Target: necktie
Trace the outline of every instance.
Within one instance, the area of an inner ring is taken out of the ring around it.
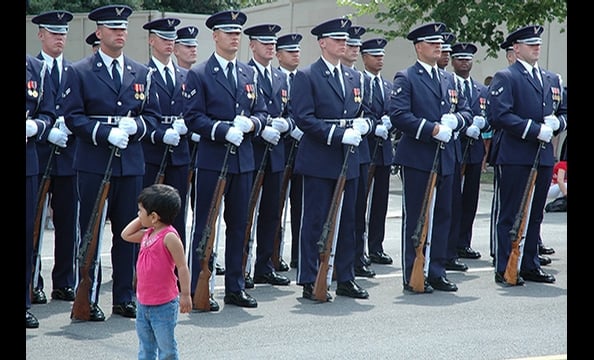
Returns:
[[[472,98],[470,84],[468,79],[464,80],[464,82],[465,85],[464,92],[465,97],[467,98],[468,104],[471,104]]]
[[[121,78],[120,74],[118,70],[118,64],[117,60],[114,59],[112,62],[112,76],[116,90],[119,91],[121,87]]]
[[[264,69],[264,77],[263,86],[267,94],[272,94],[272,88],[270,78],[268,74],[268,69]]]
[[[540,87],[542,87],[542,84],[538,75],[538,71],[536,67],[533,67],[532,71],[532,75],[535,81],[539,86]]]
[[[374,79],[373,89],[373,93],[374,101],[380,104],[381,105],[383,105],[384,101],[384,99],[383,95],[381,91],[381,87],[379,77],[376,76]]]
[[[432,76],[433,80],[436,85],[437,88],[440,92],[441,88],[440,81],[438,77],[437,72],[435,68],[432,68]]]
[[[340,76],[338,67],[335,67],[334,70],[334,77],[333,75],[334,80],[338,87],[338,88],[343,97],[344,95],[344,90],[342,89],[342,85],[340,80]]]
[[[57,61],[54,57],[51,73],[51,78],[55,89],[58,90],[60,81],[59,78],[59,70]]]
[[[172,95],[174,90],[174,85],[173,80],[171,75],[170,70],[167,66],[163,69],[165,70],[166,82],[167,87],[170,95]]]
[[[227,66],[227,78],[229,82],[232,92],[235,93],[236,91],[236,87],[237,87],[235,79],[233,75],[233,71],[234,65],[232,62],[229,62]]]

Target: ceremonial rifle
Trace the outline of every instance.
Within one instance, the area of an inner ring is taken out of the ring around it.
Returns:
[[[210,311],[210,292],[209,281],[214,266],[212,257],[215,237],[215,228],[223,195],[226,185],[226,178],[228,167],[228,159],[230,153],[235,153],[235,146],[232,144],[227,144],[227,150],[223,162],[222,168],[218,178],[209,209],[206,225],[202,233],[200,242],[196,250],[199,256],[201,269],[193,298],[193,308],[202,311]]]
[[[173,152],[173,150],[172,145],[167,144],[165,148],[158,172],[155,179],[155,184],[163,184],[164,180],[166,167],[167,163],[167,156],[168,154]]]
[[[525,236],[533,194],[535,181],[536,181],[540,156],[540,150],[546,145],[541,141],[539,144],[536,154],[524,191],[518,212],[517,212],[514,223],[509,232],[511,243],[511,250],[504,274],[505,282],[511,285],[516,285],[517,283],[520,253],[520,245]]]
[[[354,146],[350,145],[345,155],[341,170],[336,184],[334,190],[328,214],[325,222],[323,226],[322,233],[318,242],[318,246],[320,251],[320,256],[319,267],[313,290],[313,295],[316,300],[323,302],[327,301],[327,296],[328,285],[331,281],[331,274],[330,270],[333,260],[333,251],[335,240],[337,237],[340,220],[338,216],[343,200],[349,154],[354,152]]]
[[[413,243],[415,247],[416,254],[409,283],[413,290],[420,293],[424,292],[424,285],[425,281],[424,272],[425,257],[423,252],[426,241],[430,219],[429,212],[431,207],[430,205],[433,200],[434,193],[437,176],[437,172],[441,151],[444,146],[444,142],[439,142],[436,149],[432,166],[425,192],[423,201],[420,213],[415,230],[412,236]]]
[[[90,270],[95,260],[98,249],[98,245],[99,227],[100,227],[105,204],[108,196],[110,185],[110,179],[112,171],[112,161],[115,156],[120,156],[118,148],[113,146],[95,202],[82,242],[81,252],[78,257],[79,264],[83,262],[81,273],[81,278],[77,286],[76,294],[72,309],[70,318],[74,320],[79,320],[88,321],[90,318],[90,307],[89,292],[91,288],[92,282],[90,275]]]
[[[280,266],[281,252],[281,248],[283,243],[284,233],[283,214],[285,210],[285,204],[289,194],[289,186],[291,178],[293,174],[293,166],[297,148],[298,146],[298,140],[293,139],[283,174],[280,191],[279,223],[276,228],[275,235],[273,242],[273,252],[271,257],[272,263],[275,269],[278,270]]]

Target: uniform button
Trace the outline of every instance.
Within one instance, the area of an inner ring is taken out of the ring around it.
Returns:
[[[116,105],[117,103],[117,106],[122,106],[122,102],[121,101],[117,101]]]

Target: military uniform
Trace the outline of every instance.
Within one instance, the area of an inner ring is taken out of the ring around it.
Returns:
[[[422,292],[429,293],[435,288],[444,291],[457,291],[457,286],[446,278],[445,266],[448,238],[451,222],[453,179],[455,168],[455,144],[450,141],[452,132],[459,130],[471,120],[470,111],[464,99],[459,96],[453,74],[442,70],[437,71],[436,63],[428,64],[417,60],[412,66],[396,73],[390,100],[390,115],[393,125],[403,133],[395,152],[395,162],[401,166],[403,189],[402,252],[403,286],[405,291],[414,291],[409,283],[416,254],[413,237],[424,202],[429,200],[428,234],[425,245],[425,269],[426,283]],[[413,29],[406,37],[415,44],[418,52],[429,52],[436,62],[441,53],[442,33],[445,29],[445,23],[428,23]],[[427,185],[436,155],[439,157],[436,186],[433,199],[425,199]]]
[[[52,91],[49,74],[45,63],[27,54],[26,59],[25,101],[26,111],[26,207],[26,281],[25,290],[26,328],[37,328],[39,323],[35,316],[29,312],[31,305],[31,290],[33,262],[33,236],[36,210],[37,206],[37,195],[39,183],[39,163],[36,142],[41,139],[43,135],[48,133],[55,119],[55,102]]]
[[[205,228],[215,187],[225,160],[228,167],[226,187],[224,191],[224,219],[226,227],[225,240],[225,302],[245,307],[257,307],[257,301],[245,292],[245,281],[242,270],[244,235],[247,224],[247,211],[250,191],[253,183],[253,173],[256,168],[252,137],[259,136],[266,124],[267,114],[265,101],[256,91],[257,74],[252,67],[233,58],[225,58],[216,51],[204,62],[195,66],[189,71],[186,86],[187,103],[184,115],[190,130],[201,135],[198,152],[196,184],[197,196],[194,211],[193,236],[188,256],[192,275],[191,290],[194,294],[201,269],[197,250]],[[247,18],[244,13],[235,11],[222,11],[208,18],[206,24],[222,42],[227,41],[229,37],[240,36],[243,25]],[[211,310],[218,310],[218,304],[211,302]],[[227,77],[227,72],[231,72],[231,78]]]
[[[490,151],[491,162],[495,167],[495,183],[494,206],[498,213],[492,213],[492,227],[495,231],[495,282],[520,286],[524,280],[529,281],[551,283],[555,281],[554,276],[542,271],[538,255],[538,242],[548,189],[550,185],[555,158],[550,140],[553,136],[566,129],[567,123],[567,104],[566,97],[562,96],[562,86],[557,75],[539,67],[536,45],[540,48],[543,27],[538,25],[530,25],[512,32],[507,39],[513,45],[517,58],[516,62],[495,74],[491,83],[488,98],[488,119],[495,130]],[[531,168],[537,165],[537,174],[529,209],[526,230],[520,244],[519,275],[517,279],[504,279],[504,274],[512,247],[512,240],[510,234],[522,202],[525,186],[528,182]]]
[[[65,71],[72,63],[61,54],[55,58],[43,50],[36,57],[46,62],[51,79],[55,76],[57,88],[52,80],[52,89],[58,120],[52,130],[54,134],[44,141],[37,142],[37,148],[39,159],[39,167],[42,177],[51,156],[51,172],[47,175],[51,177],[48,194],[53,215],[55,245],[54,246],[54,263],[52,271],[52,299],[74,301],[75,273],[75,249],[78,242],[76,181],[75,172],[72,166],[75,150],[75,139],[71,131],[65,127],[62,105],[63,80]],[[66,11],[48,11],[33,18],[32,22],[39,25],[39,31],[46,31],[53,34],[44,33],[44,36],[56,37],[62,35],[66,38],[68,31],[68,22],[72,20],[73,15]],[[41,273],[41,264],[36,269],[38,277],[33,279],[33,303],[43,303],[47,301],[44,292],[44,283]],[[60,142],[67,138],[65,143]],[[53,41],[50,37],[47,41]],[[40,177],[40,183],[44,180]]]
[[[304,286],[303,293],[304,298],[313,299],[313,285],[317,277],[320,249],[318,242],[322,235],[324,221],[328,216],[335,187],[346,157],[346,169],[344,192],[337,221],[339,222],[333,267],[337,282],[337,294],[367,299],[369,293],[354,282],[355,212],[355,205],[360,162],[358,145],[361,140],[361,132],[353,128],[354,118],[361,112],[361,84],[359,72],[344,68],[340,65],[340,57],[346,48],[346,41],[351,23],[349,19],[339,18],[329,20],[313,28],[310,32],[317,37],[319,42],[337,48],[337,54],[327,54],[331,59],[325,59],[322,55],[317,61],[297,72],[293,83],[292,100],[293,113],[296,124],[304,133],[299,145],[295,163],[295,172],[303,175],[303,207],[300,234],[300,248],[297,283]],[[331,295],[327,293],[327,300],[331,300]]]
[[[64,87],[64,109],[66,125],[75,134],[77,150],[74,160],[74,167],[77,173],[77,183],[80,206],[79,228],[84,235],[93,215],[92,211],[108,164],[111,158],[111,180],[107,199],[106,216],[111,220],[111,230],[113,235],[111,252],[113,269],[113,312],[126,317],[136,317],[134,297],[133,279],[137,250],[136,245],[125,241],[121,238],[121,231],[137,215],[137,197],[142,188],[145,169],[145,159],[141,143],[156,127],[161,115],[156,88],[152,82],[152,76],[148,67],[135,61],[121,53],[114,59],[101,48],[95,53],[73,64],[66,72],[66,81]],[[127,18],[133,11],[125,5],[107,5],[91,11],[88,16],[90,20],[96,21],[99,29],[108,35],[127,29]],[[101,250],[100,245],[96,252],[96,257],[99,268],[91,267],[91,277],[94,281],[90,294],[91,321],[103,321],[105,317],[98,305],[101,281],[100,258]],[[122,84],[116,83],[118,76]],[[85,246],[83,237],[81,248]],[[101,225],[99,235],[103,234]],[[114,155],[114,146],[118,148]]]

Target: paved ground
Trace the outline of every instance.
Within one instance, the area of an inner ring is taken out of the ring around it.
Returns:
[[[400,249],[401,203],[400,180],[393,175],[387,223],[386,250],[395,260],[393,265],[372,265],[378,275],[372,279],[357,279],[358,283],[369,291],[371,297],[366,301],[335,296],[333,303],[319,304],[301,298],[301,288],[293,282],[287,287],[260,285],[248,292],[258,300],[258,309],[247,309],[223,305],[223,278],[218,275],[214,295],[222,307],[218,313],[193,313],[180,315],[176,332],[181,359],[221,358],[226,359],[365,359],[435,359],[504,360],[524,358],[554,360],[567,358],[567,213],[545,214],[542,232],[545,244],[556,249],[552,264],[543,268],[557,277],[556,284],[527,283],[524,287],[503,288],[495,284],[489,253],[489,213],[492,190],[489,184],[482,184],[479,208],[474,230],[473,247],[484,255],[480,260],[465,260],[471,269],[464,273],[449,272],[448,277],[458,285],[460,291],[453,293],[437,292],[425,295],[403,295]],[[111,315],[111,298],[110,233],[106,230],[102,251],[104,277],[100,305],[108,318],[102,323],[72,323],[69,318],[71,303],[51,300],[47,305],[33,305],[32,311],[40,320],[40,328],[26,330],[26,359],[135,359],[137,351],[137,340],[133,320]],[[45,279],[49,279],[52,261],[53,232],[46,231],[44,244],[43,271]],[[51,294],[51,281],[47,281],[46,294]],[[294,281],[296,273],[292,270],[286,274]],[[291,254],[288,242],[284,248],[285,254]]]

